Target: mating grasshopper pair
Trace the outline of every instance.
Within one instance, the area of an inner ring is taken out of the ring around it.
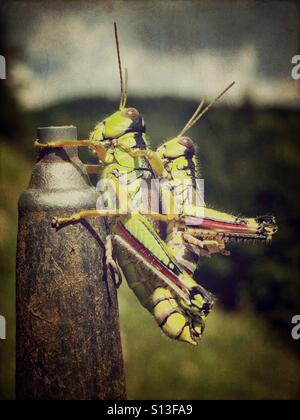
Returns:
[[[97,217],[107,217],[110,230],[106,245],[106,260],[114,275],[118,284],[125,278],[143,306],[152,314],[164,333],[171,338],[195,344],[203,334],[206,318],[214,303],[213,296],[194,280],[193,275],[200,256],[219,252],[226,255],[225,245],[228,241],[238,239],[252,239],[269,240],[277,230],[274,218],[269,216],[253,219],[239,218],[210,209],[203,204],[188,200],[192,189],[192,196],[197,196],[197,164],[193,142],[185,134],[232,85],[231,85],[203,110],[204,100],[200,104],[194,114],[180,133],[174,138],[164,143],[155,152],[149,148],[146,137],[144,120],[138,110],[126,107],[127,93],[127,74],[125,70],[125,83],[123,79],[116,24],[115,30],[121,85],[120,109],[95,126],[88,140],[72,141],[57,141],[43,145],[36,143],[37,147],[55,147],[76,146],[93,148],[97,154],[100,166],[99,180],[103,182],[101,201],[103,205],[94,210],[86,210],[65,218],[56,218],[52,225],[57,228],[68,223],[74,223],[84,218]],[[159,190],[159,206],[157,211],[144,205],[141,192],[144,184],[151,185],[152,180],[164,180],[164,187]],[[167,195],[171,200],[171,206],[164,206]],[[161,211],[161,207],[168,207],[170,211]],[[124,184],[127,192],[124,197]]]

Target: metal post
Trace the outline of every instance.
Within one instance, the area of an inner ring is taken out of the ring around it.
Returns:
[[[95,208],[97,195],[90,184],[81,162],[78,157],[76,148],[69,147],[64,149],[46,149],[38,155],[28,189],[21,196],[19,202],[19,225],[17,245],[17,345],[16,390],[17,399],[56,399],[60,400],[75,399],[87,400],[112,399],[125,399],[125,384],[119,326],[117,300],[115,288],[110,277],[107,273],[104,258],[104,242],[107,234],[103,220],[96,219],[68,225],[58,230],[51,227],[51,221],[54,216],[69,215],[81,209]],[[60,139],[77,139],[77,127],[49,127],[37,129],[40,143]]]

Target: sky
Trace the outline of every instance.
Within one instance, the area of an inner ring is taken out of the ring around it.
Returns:
[[[20,99],[27,108],[33,109],[75,97],[104,96],[116,99],[119,95],[119,79],[113,27],[114,20],[118,23],[122,61],[129,73],[129,96],[172,96],[197,100],[202,96],[213,97],[232,81],[236,80],[236,85],[224,99],[225,103],[240,104],[248,97],[257,105],[299,106],[299,98],[297,91],[300,82],[291,79],[292,57],[298,53],[298,30],[299,18],[296,6],[292,2],[278,1],[209,1],[169,0],[131,1],[44,2],[40,1],[10,1],[5,8],[10,41],[19,47],[22,53],[22,59],[15,63],[12,72],[15,80],[20,86],[19,93]]]

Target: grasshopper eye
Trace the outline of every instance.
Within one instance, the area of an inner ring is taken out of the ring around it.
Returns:
[[[125,116],[130,118],[134,120],[138,118],[140,115],[139,111],[137,109],[133,108],[127,108],[124,110],[124,114]]]
[[[180,144],[188,149],[194,149],[194,145],[192,139],[191,139],[188,137],[183,137],[183,138],[179,140],[179,144]]]
[[[184,137],[179,140],[179,144],[185,147],[186,148],[185,153],[186,156],[193,156],[195,153],[195,149],[193,141],[188,137]]]

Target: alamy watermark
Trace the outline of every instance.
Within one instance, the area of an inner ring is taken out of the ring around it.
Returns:
[[[0,79],[4,80],[5,78],[6,80],[6,60],[4,56],[0,55]]]
[[[4,316],[0,315],[0,340],[5,340],[6,338],[6,320]]]
[[[300,315],[295,315],[292,319],[292,321],[291,321],[294,326],[291,333],[293,339],[295,340],[299,340],[300,338]]]
[[[293,57],[291,62],[295,65],[292,69],[292,73],[291,74],[293,79],[295,80],[299,80],[300,78],[300,55],[297,55]]]
[[[204,201],[204,179],[188,179],[170,180],[164,179],[160,180],[156,179],[152,179],[149,181],[133,177],[127,173],[119,174],[117,186],[108,179],[101,179],[97,185],[97,190],[100,194],[98,198],[96,206],[97,210],[103,210],[115,212],[121,214],[137,213],[141,211],[148,214],[153,213],[159,213],[165,215],[180,215],[187,214],[192,217],[203,218],[205,202]]]

